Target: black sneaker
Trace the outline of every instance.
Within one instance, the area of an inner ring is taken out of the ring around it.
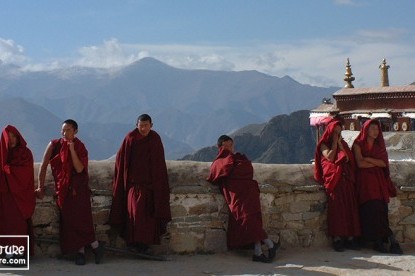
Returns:
[[[85,254],[80,252],[77,252],[75,256],[75,264],[78,265],[85,265],[86,263]]]
[[[98,264],[100,263],[104,255],[105,249],[105,242],[103,241],[99,241],[99,243],[98,247],[92,250],[95,256],[95,263]]]
[[[392,243],[390,246],[389,252],[393,254],[395,254],[402,255],[403,253],[403,252],[398,242],[394,242],[396,243]]]
[[[346,240],[344,243],[344,247],[345,249],[354,250],[360,250],[361,248],[361,247],[358,242],[354,239],[350,240]]]
[[[380,252],[381,253],[388,253],[388,251],[386,247],[385,247],[383,242],[381,241],[383,240],[378,240],[376,241],[375,241],[373,249],[376,251]]]
[[[274,240],[273,242],[273,247],[268,250],[268,257],[271,261],[275,258],[276,254],[276,253],[280,247],[280,242],[279,240],[277,244]]]
[[[333,242],[333,249],[338,252],[342,252],[346,249],[344,249],[343,241],[340,239],[341,240],[337,240]]]
[[[272,260],[268,258],[263,254],[259,255],[260,256],[256,255],[253,255],[252,259],[255,263],[256,262],[271,263],[272,261]]]

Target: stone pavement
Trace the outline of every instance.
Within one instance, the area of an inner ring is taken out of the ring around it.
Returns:
[[[30,271],[21,271],[7,272],[0,269],[0,275],[58,275],[184,275],[415,275],[415,244],[406,244],[402,246],[405,254],[401,256],[386,254],[379,254],[369,249],[357,251],[334,252],[329,247],[311,248],[303,248],[281,249],[278,253],[276,260],[272,264],[255,263],[251,261],[251,250],[232,251],[208,255],[173,255],[167,256],[172,260],[163,262],[137,259],[132,257],[112,254],[107,255],[102,264],[97,265],[93,263],[93,255],[88,255],[88,263],[84,266],[77,266],[69,261],[43,257],[30,259]]]

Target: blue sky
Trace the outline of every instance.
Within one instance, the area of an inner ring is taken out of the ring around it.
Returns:
[[[254,70],[280,77],[288,75],[302,83],[321,86],[344,86],[345,58],[350,57],[356,87],[377,86],[380,80],[378,67],[384,57],[391,67],[389,73],[390,85],[405,85],[415,81],[415,15],[415,1],[411,0],[211,0],[76,0],[67,1],[47,0],[25,1],[11,0],[0,0],[0,60],[6,64],[11,63],[20,65],[26,70],[40,70],[77,65],[106,68],[125,65],[147,56],[153,57],[178,68],[224,70]]]

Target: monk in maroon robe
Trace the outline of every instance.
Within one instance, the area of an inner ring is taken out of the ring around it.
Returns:
[[[60,243],[62,254],[76,253],[75,262],[78,265],[85,265],[85,246],[91,246],[95,255],[95,263],[100,263],[103,255],[104,247],[103,243],[96,240],[92,216],[90,197],[91,193],[88,183],[89,179],[88,174],[88,153],[83,143],[75,136],[78,130],[78,125],[73,119],[65,120],[62,126],[62,134],[63,138],[52,140],[48,145],[44,154],[39,174],[38,195],[42,198],[46,172],[48,164],[50,164],[55,182],[56,200],[60,213]]]
[[[374,249],[382,253],[387,253],[388,251],[383,242],[389,241],[390,245],[389,252],[395,254],[401,254],[403,253],[389,226],[388,213],[388,204],[391,197],[396,197],[396,187],[392,182],[390,177],[388,156],[381,128],[380,122],[376,120],[369,120],[364,123],[362,128],[353,145],[353,149],[358,167],[357,174],[357,188],[360,213],[362,236],[365,240],[374,241]]]
[[[35,206],[34,173],[34,162],[32,153],[27,146],[26,142],[20,133],[14,126],[9,125],[1,132],[0,157],[0,235],[29,235],[29,242],[30,252],[27,252],[27,240],[23,238],[4,238],[0,239],[0,246],[10,245],[25,246],[25,254],[30,253],[32,256],[34,252],[33,241],[33,235],[32,216],[34,212]],[[25,256],[15,256],[19,258]]]
[[[260,192],[258,182],[253,179],[253,167],[251,161],[246,158],[246,156],[240,153],[234,153],[233,141],[228,135],[221,135],[218,140],[219,153],[211,166],[210,173],[207,181],[219,185],[221,191],[230,210],[227,233],[227,244],[230,249],[244,246],[254,244],[255,248],[253,257],[253,261],[269,263],[274,259],[280,242],[275,243],[268,238],[267,234],[263,228],[260,201]],[[261,242],[265,243],[268,247],[268,257],[262,253]]]
[[[358,244],[355,238],[360,236],[359,210],[355,188],[355,161],[352,152],[345,141],[341,137],[342,126],[340,121],[334,120],[327,125],[327,126],[317,146],[315,154],[315,161],[314,176],[316,180],[324,186],[328,197],[327,223],[328,225],[328,235],[333,238],[333,248],[337,251],[341,252],[345,249],[359,249]]]
[[[163,145],[159,135],[155,131],[151,130],[152,126],[152,122],[151,117],[147,114],[143,114],[138,117],[136,127],[134,130],[127,134],[116,156],[114,177],[113,182],[113,193],[112,204],[109,221],[109,224],[119,231],[120,236],[125,240],[128,247],[131,251],[142,253],[146,253],[149,245],[160,244],[160,236],[166,233],[167,223],[171,220],[170,203],[170,194],[168,178]]]

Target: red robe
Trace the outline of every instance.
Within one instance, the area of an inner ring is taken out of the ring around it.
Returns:
[[[30,243],[30,255],[34,254],[33,239],[33,229],[31,217],[32,217],[35,207],[34,178],[34,163],[32,153],[26,146],[26,142],[17,129],[13,126],[9,125],[2,131],[0,149],[0,235],[29,235]],[[11,131],[17,138],[17,145],[13,148],[9,148],[8,143],[9,138],[7,134]],[[26,239],[8,239],[7,243],[26,247]],[[0,246],[2,244],[0,239]]]
[[[372,148],[370,150],[366,142],[368,134],[368,128],[373,120],[369,120],[364,123],[362,130],[353,143],[359,146],[363,157],[370,157],[383,160],[387,164],[385,168],[378,167],[366,168],[360,168],[357,173],[357,183],[360,205],[370,200],[382,200],[387,203],[391,197],[396,196],[396,188],[392,182],[390,177],[389,166],[389,162],[385,144],[383,136],[379,122],[378,121],[379,134],[374,143]]]
[[[113,193],[112,204],[109,221],[109,224],[119,227],[121,231],[121,236],[125,239],[127,244],[143,243],[144,244],[159,244],[161,235],[165,233],[167,224],[171,219],[170,204],[170,194],[168,178],[163,145],[159,135],[155,131],[151,130],[147,136],[142,136],[137,129],[136,129],[127,134],[117,154],[116,158],[113,185]]]
[[[55,181],[55,187],[57,198],[57,202],[60,212],[60,243],[62,254],[72,253],[89,244],[96,240],[92,217],[91,203],[90,200],[91,192],[88,183],[88,153],[83,143],[77,138],[73,139],[75,150],[85,169],[79,174],[75,171],[67,142],[62,138],[51,141],[53,150],[50,162],[53,176]]]
[[[389,227],[388,212],[388,208],[387,204],[391,197],[396,196],[396,188],[390,177],[388,156],[381,128],[380,122],[376,120],[367,120],[364,124],[360,133],[355,140],[354,145],[359,145],[363,157],[370,157],[383,160],[387,167],[359,168],[357,172],[357,188],[360,207],[360,215],[362,231],[362,235],[365,239],[370,240],[384,239],[393,234]],[[368,149],[367,140],[369,127],[374,121],[379,127],[379,135],[375,140],[372,148]]]
[[[326,129],[321,138],[317,146],[315,154],[315,162],[314,175],[315,179],[325,187],[328,198],[328,208],[327,212],[328,236],[349,237],[353,237],[360,236],[360,231],[359,212],[355,186],[355,166],[354,157],[346,142],[342,140],[344,151],[337,150],[335,160],[332,162],[323,156],[321,146],[323,144],[330,148],[332,144],[332,137],[336,126],[341,126],[340,121],[333,121],[327,125]]]
[[[253,169],[251,161],[247,159],[245,155],[238,153],[234,154],[223,147],[221,147],[217,156],[211,166],[210,173],[208,181],[220,185],[221,191],[229,208],[230,212],[228,224],[227,237],[227,243],[229,248],[236,248],[251,244],[266,239],[267,235],[263,228],[260,201],[260,192],[258,182],[253,179]]]

